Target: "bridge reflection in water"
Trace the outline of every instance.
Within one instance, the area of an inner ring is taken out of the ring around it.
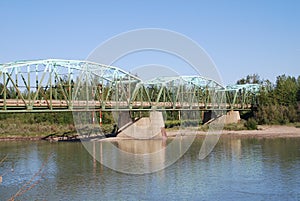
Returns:
[[[138,169],[137,173],[143,170],[143,171],[152,170],[156,167],[160,167],[164,165],[166,156],[165,149],[167,144],[167,140],[137,140],[131,139],[127,140],[121,139],[123,140],[109,141],[84,142],[84,145],[87,149],[92,151],[93,158],[102,164],[108,163],[113,166],[115,170],[123,170],[127,172],[135,171],[133,169]],[[151,157],[147,157],[147,154],[152,154],[155,153],[155,158]],[[135,159],[134,163],[131,162],[131,156]],[[111,161],[106,161],[109,157]]]
[[[106,140],[92,141],[82,141],[83,144],[93,157],[94,159],[94,165],[96,168],[96,160],[105,166],[117,171],[125,173],[141,174],[146,173],[150,173],[156,171],[161,170],[170,165],[174,163],[179,158],[184,154],[191,144],[195,136],[188,136],[182,137],[183,136],[170,139],[141,140],[133,139]]]

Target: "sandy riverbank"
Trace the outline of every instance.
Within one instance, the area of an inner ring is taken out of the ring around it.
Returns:
[[[225,135],[229,135],[245,137],[249,137],[268,138],[277,138],[296,137],[300,137],[300,128],[297,128],[293,126],[267,126],[263,125],[265,126],[258,126],[259,130],[246,130],[239,132],[241,131],[225,131],[224,133]]]
[[[273,125],[272,126],[268,125],[264,125],[262,126],[258,126],[258,130],[241,130],[235,131],[223,130],[221,136],[224,137],[239,137],[258,138],[285,138],[296,137],[300,137],[300,128],[297,128],[293,126],[289,126]],[[182,135],[189,134],[195,134],[201,136],[203,136],[207,134],[207,132],[201,131],[197,131],[193,130],[195,131],[181,131]],[[174,136],[179,133],[177,131],[169,131],[167,136]]]
[[[258,130],[245,130],[233,131],[223,130],[221,136],[222,137],[226,137],[247,138],[296,138],[300,137],[300,128],[297,128],[293,126],[268,125],[258,126]],[[178,132],[182,135],[191,135],[204,136],[208,133],[203,131],[189,130],[184,130],[178,131],[174,130],[169,131],[171,130],[167,131],[167,137],[173,137],[179,134]],[[32,140],[30,141],[38,140],[42,140],[42,137],[33,137],[15,136],[12,136],[8,137],[0,137],[0,141],[7,141],[28,140]],[[108,140],[118,140],[123,138],[105,138]]]
[[[233,131],[223,130],[221,136],[219,137],[224,138],[300,138],[300,128],[297,128],[293,126],[282,126],[278,125],[270,126],[265,125],[263,126],[258,126],[258,130],[245,130]],[[187,136],[188,135],[196,135],[200,137],[204,137],[209,133],[207,132],[201,131],[197,131],[196,128],[195,129],[185,130],[168,130],[167,133],[168,138],[173,138],[177,135]],[[133,138],[121,138],[115,137],[117,138],[104,138],[100,140],[103,141],[111,141],[126,140],[130,140]]]

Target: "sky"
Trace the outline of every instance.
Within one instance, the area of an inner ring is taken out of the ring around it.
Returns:
[[[0,5],[0,63],[23,60],[57,58],[66,59],[86,59],[91,52],[100,44],[117,35],[131,30],[147,28],[159,28],[174,31],[184,35],[194,41],[206,51],[215,64],[224,84],[233,84],[239,79],[249,74],[257,73],[262,78],[274,81],[278,75],[284,74],[294,76],[300,76],[300,1],[261,1],[257,0],[249,1],[226,0],[194,1],[155,0],[149,1],[135,1],[131,0],[121,1],[93,1],[89,0],[81,1],[63,1],[59,0],[43,1],[1,0]],[[159,63],[161,58],[154,53],[149,53],[150,55],[140,55],[130,56],[115,64],[128,71],[134,67],[152,63]],[[167,65],[163,61],[161,65]],[[187,68],[182,65],[182,69]]]

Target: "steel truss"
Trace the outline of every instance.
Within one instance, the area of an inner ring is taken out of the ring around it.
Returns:
[[[3,64],[0,64],[0,112],[54,112],[98,110],[107,111],[130,110],[134,111],[151,110],[153,109],[164,110],[243,110],[250,109],[255,100],[255,96],[259,91],[260,85],[256,84],[236,85],[224,87],[220,84],[208,78],[196,76],[160,77],[144,82],[139,78],[119,68],[87,61],[51,59],[43,60],[21,61]]]

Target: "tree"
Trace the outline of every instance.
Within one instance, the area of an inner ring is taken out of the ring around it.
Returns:
[[[263,82],[260,80],[260,76],[257,74],[253,74],[251,75],[247,75],[246,78],[243,78],[237,81],[237,84],[260,84]]]
[[[300,99],[300,76],[298,76],[297,81],[297,88],[298,86],[297,91],[297,100],[299,103]]]
[[[298,88],[296,80],[294,77],[287,76],[285,75],[280,75],[282,76],[278,76],[276,82],[275,94],[278,104],[282,105],[291,106],[296,106],[297,102],[297,96]]]
[[[258,75],[254,74],[255,75],[250,75],[237,81],[238,84],[257,83],[262,84],[262,86],[258,96],[258,108],[254,113],[254,117],[256,121],[260,124],[285,124],[291,122],[295,122],[300,120],[300,112],[298,106],[298,101],[300,101],[300,76],[296,79],[295,77],[283,75],[278,76],[274,85],[269,80],[265,80],[261,81]]]

